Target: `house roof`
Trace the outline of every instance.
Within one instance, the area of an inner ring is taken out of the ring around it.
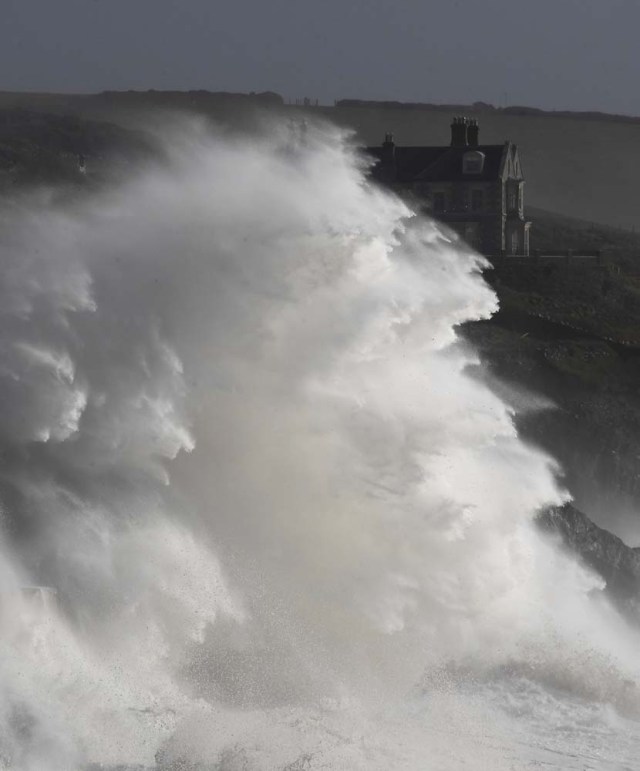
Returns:
[[[503,157],[509,146],[507,142],[502,145],[482,145],[475,147],[466,146],[458,147],[453,146],[437,147],[394,147],[395,172],[393,178],[396,182],[404,183],[420,180],[437,182],[475,180],[487,181],[500,179],[503,167]],[[463,155],[470,151],[481,151],[485,156],[482,173],[463,174]],[[384,150],[382,146],[366,148],[367,153],[379,161],[374,167],[372,172],[374,177],[383,176],[381,162]]]

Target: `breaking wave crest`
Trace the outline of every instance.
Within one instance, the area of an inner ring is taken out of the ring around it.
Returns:
[[[494,703],[504,703],[504,684],[525,682],[532,715],[555,688],[586,705],[615,701],[604,686],[579,688],[594,673],[614,673],[627,714],[634,714],[635,695],[625,686],[636,674],[636,638],[609,607],[590,593],[600,583],[538,534],[531,523],[539,508],[564,499],[551,459],[518,440],[508,407],[467,372],[476,357],[456,336],[456,324],[490,316],[497,301],[480,276],[481,259],[366,181],[363,163],[346,137],[331,127],[312,127],[301,142],[277,126],[252,139],[223,140],[188,122],[164,138],[168,161],[142,170],[119,188],[64,205],[41,196],[12,202],[0,226],[3,267],[0,289],[0,502],[2,506],[0,684],[0,767],[31,770],[80,768],[89,763],[160,765],[181,761],[222,769],[423,769],[425,752],[441,770],[474,760],[498,768],[526,767],[521,740]]]

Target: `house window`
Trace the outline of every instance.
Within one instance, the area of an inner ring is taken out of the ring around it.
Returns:
[[[481,211],[484,207],[484,195],[482,190],[472,190],[471,197],[471,205],[472,211]]]
[[[519,252],[519,236],[518,231],[513,231],[511,237],[511,254],[516,256]]]
[[[476,151],[471,151],[464,154],[463,159],[463,174],[480,174],[483,170],[485,158],[484,152]]]
[[[445,196],[443,192],[435,192],[433,199],[433,210],[436,212],[443,212],[445,208]]]
[[[517,195],[516,190],[510,189],[508,195],[508,207],[509,211],[516,211],[517,207]]]
[[[464,225],[464,239],[472,248],[479,249],[480,247],[479,230],[479,226],[477,222],[466,222]]]

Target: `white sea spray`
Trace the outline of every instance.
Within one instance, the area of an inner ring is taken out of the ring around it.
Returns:
[[[214,137],[187,121],[165,137],[168,162],[138,171],[127,184],[64,208],[38,200],[17,202],[3,227],[0,293],[0,422],[3,591],[0,680],[0,753],[9,769],[70,769],[88,762],[146,764],[183,759],[225,769],[422,769],[427,755],[435,768],[531,768],[545,748],[523,752],[512,718],[495,703],[531,706],[531,744],[555,686],[594,705],[590,715],[602,727],[602,703],[634,713],[637,697],[623,684],[636,676],[636,636],[592,591],[602,583],[539,536],[531,521],[540,507],[563,500],[553,461],[518,438],[508,406],[467,372],[476,356],[459,341],[455,325],[494,313],[497,300],[479,275],[482,260],[396,199],[369,184],[348,137],[329,127],[310,127],[303,142],[274,127],[251,140]]]

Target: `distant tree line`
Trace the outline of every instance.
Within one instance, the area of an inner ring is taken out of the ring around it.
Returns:
[[[516,105],[503,107],[499,107],[483,101],[477,101],[470,104],[448,104],[425,102],[408,102],[384,100],[341,99],[334,102],[335,107],[342,108],[374,108],[412,110],[428,110],[467,113],[493,111],[508,115],[531,116],[539,115],[551,117],[631,123],[640,123],[640,117],[596,111],[546,110],[539,108]]]

